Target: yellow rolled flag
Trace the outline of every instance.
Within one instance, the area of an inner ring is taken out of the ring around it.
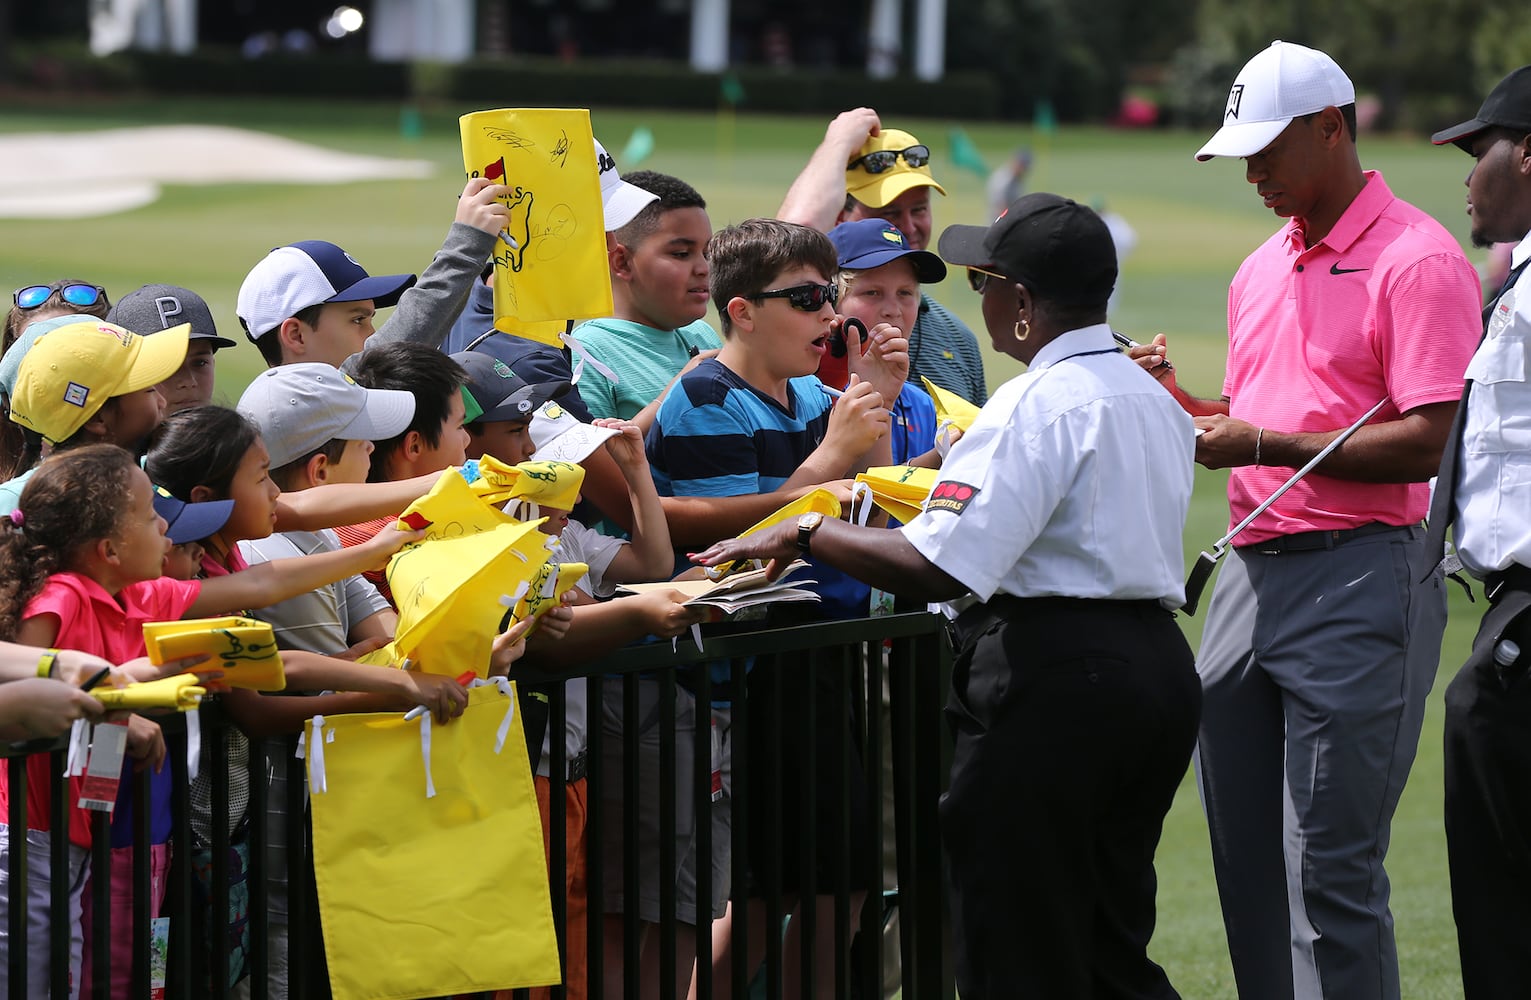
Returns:
[[[493,280],[495,329],[559,347],[567,321],[609,316],[613,311],[598,166],[588,109],[502,109],[475,112],[459,118],[465,171],[468,178],[484,177],[507,188],[501,200],[511,212],[507,229],[495,246]]]
[[[585,469],[576,463],[557,461],[528,461],[512,466],[486,455],[477,460],[477,476],[469,488],[487,504],[501,505],[511,501],[523,501],[563,511],[572,510],[577,503],[585,475]]]
[[[164,709],[186,712],[197,709],[206,692],[195,675],[186,673],[153,681],[130,684],[122,688],[96,688],[89,692],[109,710],[123,710],[138,711]]]

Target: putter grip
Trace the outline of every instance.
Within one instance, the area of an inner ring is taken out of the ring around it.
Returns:
[[[1187,615],[1194,615],[1199,604],[1200,597],[1217,565],[1217,557],[1204,551],[1200,555],[1189,576],[1185,587],[1186,599],[1181,608]]]

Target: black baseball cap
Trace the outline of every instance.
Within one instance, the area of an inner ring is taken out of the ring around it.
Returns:
[[[1026,286],[1042,298],[1070,305],[1105,305],[1115,285],[1118,273],[1115,247],[1105,223],[1093,210],[1072,200],[1050,193],[1034,193],[1021,196],[989,227],[954,225],[944,230],[937,245],[941,256],[950,264],[990,269]]]
[[[141,335],[151,335],[187,322],[191,325],[190,339],[208,341],[214,349],[235,347],[235,341],[219,336],[209,306],[197,293],[182,287],[165,284],[149,284],[125,295],[113,306],[106,320]]]
[[[1489,94],[1480,107],[1475,117],[1456,126],[1436,132],[1430,139],[1435,146],[1451,142],[1470,154],[1474,136],[1491,127],[1504,127],[1525,134],[1531,134],[1531,66],[1524,66],[1507,75]]]
[[[507,363],[490,350],[481,345],[473,350],[460,352],[450,355],[467,372],[468,380],[464,390],[466,409],[464,423],[510,421],[529,422],[535,410],[547,402],[562,396],[570,390],[571,384],[567,381],[532,383],[517,375]]]

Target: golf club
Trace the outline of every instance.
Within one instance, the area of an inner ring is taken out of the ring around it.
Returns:
[[[1327,445],[1247,516],[1214,544],[1211,552],[1202,551],[1186,582],[1186,601],[1181,608],[1187,615],[1193,615],[1197,608],[1201,594],[1230,542],[1343,443],[1370,420],[1388,402],[1385,397]]]

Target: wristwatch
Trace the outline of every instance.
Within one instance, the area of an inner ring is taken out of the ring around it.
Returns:
[[[824,515],[820,512],[810,512],[800,516],[797,522],[798,533],[797,540],[797,546],[802,555],[806,558],[811,557],[810,546],[812,534],[822,522]]]

